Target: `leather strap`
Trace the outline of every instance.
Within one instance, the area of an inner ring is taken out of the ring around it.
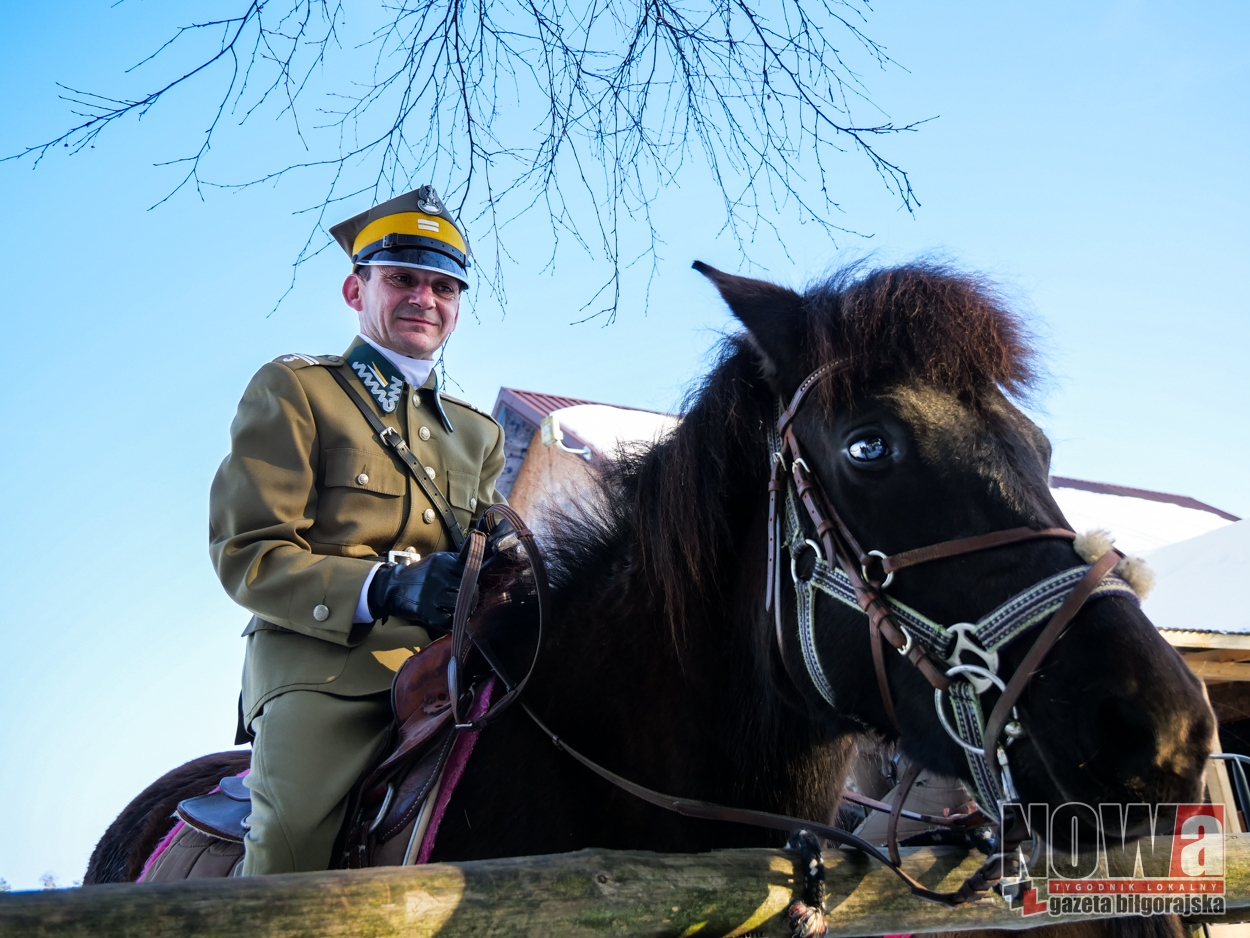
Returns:
[[[383,423],[373,410],[357,392],[338,368],[329,368],[329,372],[360,411],[382,442],[399,456],[438,513],[456,551],[460,550],[465,542],[465,534],[455,517],[450,505],[429,476],[398,430]]]
[[[1073,540],[1076,536],[1075,532],[1061,528],[1049,528],[1038,530],[1026,527],[1019,527],[971,537],[951,540],[920,548],[891,555],[882,560],[877,557],[861,556],[861,563],[867,566],[874,561],[879,561],[883,570],[887,575],[905,568],[932,561],[1035,539],[1050,538]]]
[[[980,822],[984,816],[975,811],[966,813],[939,816],[900,808],[899,816],[931,825],[954,827],[962,826],[970,819]],[[845,789],[840,795],[845,800],[887,814],[894,809],[892,805]]]
[[[899,790],[894,803],[891,808],[887,826],[887,846],[889,855],[893,863],[900,864],[901,860],[898,847],[897,836],[898,822],[903,809],[903,805],[922,770],[920,763],[911,763],[900,782]]]
[[[452,655],[448,665],[449,688],[453,709],[457,710],[456,729],[470,731],[482,729],[515,703],[525,688],[541,656],[544,634],[544,624],[550,608],[550,588],[545,565],[533,534],[515,510],[504,504],[493,504],[486,508],[472,533],[465,567],[453,616]],[[474,604],[477,584],[483,562],[487,531],[493,528],[495,516],[506,519],[525,548],[529,566],[534,578],[534,587],[538,608],[538,632],[534,656],[526,673],[519,682],[513,682],[485,641],[475,637],[469,627]],[[457,697],[458,683],[463,673],[469,648],[476,643],[491,669],[504,684],[505,692],[477,721],[461,720]]]
[[[983,749],[993,772],[996,761],[993,756],[997,745],[997,741],[1010,717],[1012,711],[1040,664],[1104,577],[1113,569],[1123,556],[1117,551],[1111,550],[1096,562],[1067,597],[1049,622],[1043,629],[1014,673],[990,714],[983,739]]]
[[[843,360],[835,360],[821,366],[809,374],[798,387],[792,396],[788,406],[782,413],[778,421],[778,431],[783,433],[796,416],[807,394],[821,381],[845,367],[847,363]]]
[[[527,703],[522,702],[522,708],[541,731],[559,749],[614,786],[650,804],[686,817],[745,824],[793,833],[803,829],[838,844],[859,849],[885,865],[910,887],[913,894],[929,900],[949,905],[961,904],[986,888],[989,863],[954,892],[942,893],[930,889],[908,874],[877,847],[853,834],[823,823],[752,809],[730,807],[693,799],[685,799],[661,793],[636,783],[605,768],[579,752],[550,730]]]
[[[874,670],[878,685],[880,697],[891,725],[901,734],[902,730],[894,706],[887,673],[885,669],[883,646],[885,641],[880,630],[881,617],[870,617],[869,641],[871,648]]]

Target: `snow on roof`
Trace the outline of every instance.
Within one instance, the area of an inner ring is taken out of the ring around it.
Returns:
[[[1208,533],[1232,525],[1231,516],[1207,506],[1197,508],[1178,503],[1174,498],[1151,498],[1162,493],[1143,493],[1144,498],[1093,490],[1093,483],[1077,488],[1062,483],[1078,480],[1052,479],[1052,494],[1073,529],[1080,532],[1096,528],[1108,529],[1114,537],[1116,548],[1133,553],[1151,550]]]
[[[680,419],[676,416],[599,404],[587,403],[561,408],[552,413],[562,427],[603,455],[614,455],[626,446],[645,445],[657,442],[676,427]]]
[[[1143,609],[1157,628],[1168,630],[1250,635],[1250,608],[1240,595],[1250,569],[1250,520],[1242,520],[1190,539],[1151,551],[1145,555],[1157,577],[1155,589],[1143,603]]]

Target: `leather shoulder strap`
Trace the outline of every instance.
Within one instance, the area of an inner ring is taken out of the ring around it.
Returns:
[[[439,514],[456,550],[460,551],[465,541],[465,534],[456,520],[450,505],[426,472],[424,467],[397,430],[383,423],[373,410],[357,392],[338,368],[330,368],[329,372],[356,406],[382,442],[399,456]]]

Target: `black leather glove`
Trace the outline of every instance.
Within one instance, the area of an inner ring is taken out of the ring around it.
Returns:
[[[464,569],[464,561],[454,552],[437,552],[411,565],[388,564],[378,569],[369,587],[367,598],[370,613],[376,620],[392,615],[417,621],[433,630],[445,631],[450,628]]]

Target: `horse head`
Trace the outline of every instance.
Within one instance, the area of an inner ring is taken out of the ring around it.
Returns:
[[[713,282],[746,331],[780,415],[792,400],[796,409],[780,420],[793,445],[772,433],[776,552],[773,583],[777,639],[770,647],[802,694],[803,706],[844,728],[856,726],[896,740],[913,763],[969,781],[983,802],[996,797],[1027,803],[1165,803],[1198,801],[1214,722],[1198,681],[1152,626],[1126,584],[1110,573],[1037,662],[1025,662],[1040,632],[1091,564],[1077,554],[1048,485],[1050,446],[1043,433],[1010,399],[1028,389],[1035,374],[1027,329],[987,285],[973,278],[924,264],[864,273],[851,269],[801,293],[695,264]],[[978,734],[1021,665],[1028,669],[1002,734],[986,745]],[[952,542],[958,547],[925,562],[905,563],[891,575],[878,560]],[[966,550],[970,537],[1032,529],[1003,543]],[[889,613],[877,639],[857,606]],[[1001,643],[985,618],[998,609]],[[828,548],[857,555],[836,563]],[[979,742],[984,750],[981,760],[967,756]],[[1012,620],[1012,603],[1026,611]]]

